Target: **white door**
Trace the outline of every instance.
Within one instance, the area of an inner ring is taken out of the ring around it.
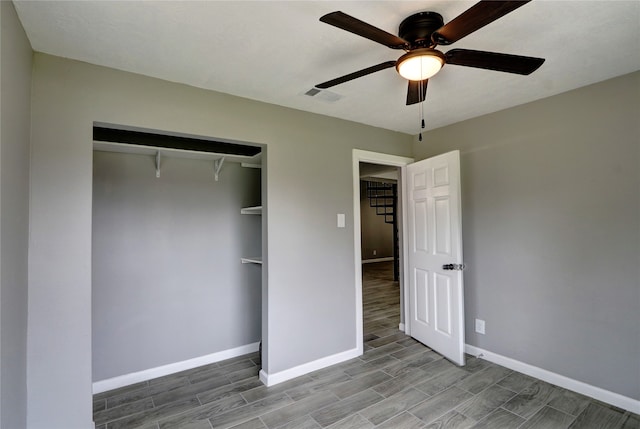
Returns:
[[[405,194],[408,216],[408,271],[406,279],[409,283],[409,334],[416,339],[459,365],[464,365],[464,323],[462,259],[460,176],[459,151],[454,151],[408,165]]]

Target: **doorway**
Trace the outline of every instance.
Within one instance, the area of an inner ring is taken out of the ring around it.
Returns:
[[[365,163],[360,163],[361,248],[362,264],[364,349],[385,345],[404,334],[398,331],[400,320],[399,257],[398,219],[400,215],[398,208],[398,187],[399,167]]]
[[[461,203],[460,180],[460,151],[452,151],[413,163],[412,159],[376,153],[353,150],[354,194],[359,194],[360,162],[400,167],[398,186],[401,190],[398,207],[401,212],[399,218],[401,243],[399,247],[401,267],[399,282],[401,308],[399,329],[442,354],[459,365],[464,365],[464,316],[462,244],[460,207]],[[362,291],[362,256],[360,246],[360,198],[354,198],[354,245],[356,280],[356,345],[362,344],[363,326]],[[405,280],[405,273],[411,273],[409,278]],[[364,351],[363,345],[358,351]]]
[[[363,288],[363,258],[361,244],[362,231],[361,218],[360,186],[361,178],[361,164],[376,166],[384,166],[383,170],[395,170],[398,189],[401,189],[403,172],[401,168],[413,162],[412,158],[401,157],[397,156],[359,150],[353,150],[353,178],[354,200],[354,251],[356,295],[356,343],[359,353],[364,352],[364,323]],[[398,271],[399,313],[399,324],[394,328],[404,332],[405,328],[406,300],[405,283],[403,279],[403,273],[406,261],[403,256],[406,252],[403,247],[406,242],[404,237],[402,217],[403,217],[403,203],[400,199],[395,206],[398,210],[397,216],[398,244],[397,254],[399,263]]]

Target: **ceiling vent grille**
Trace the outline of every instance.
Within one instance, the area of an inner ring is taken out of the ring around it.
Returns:
[[[330,103],[333,103],[343,98],[343,96],[334,92],[324,89],[320,89],[313,87],[303,94],[309,96],[322,101]]]

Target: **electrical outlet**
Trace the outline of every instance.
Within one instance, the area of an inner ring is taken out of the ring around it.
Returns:
[[[377,250],[373,250],[373,256],[376,256],[377,254]]]
[[[485,332],[485,321],[480,319],[475,319],[475,329],[476,333],[483,334],[484,336]]]

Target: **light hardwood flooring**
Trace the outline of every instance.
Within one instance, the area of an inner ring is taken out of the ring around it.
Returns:
[[[457,367],[433,351],[399,331],[399,285],[391,280],[391,263],[376,263],[363,265],[363,301],[365,353],[361,357],[267,388],[258,379],[259,355],[255,353],[99,394],[94,396],[94,419],[98,429],[133,428],[156,429],[180,428],[191,429],[233,428],[238,429],[361,429],[378,428],[389,429],[500,428],[543,429],[640,429],[639,416],[474,357],[469,356],[465,367]]]

